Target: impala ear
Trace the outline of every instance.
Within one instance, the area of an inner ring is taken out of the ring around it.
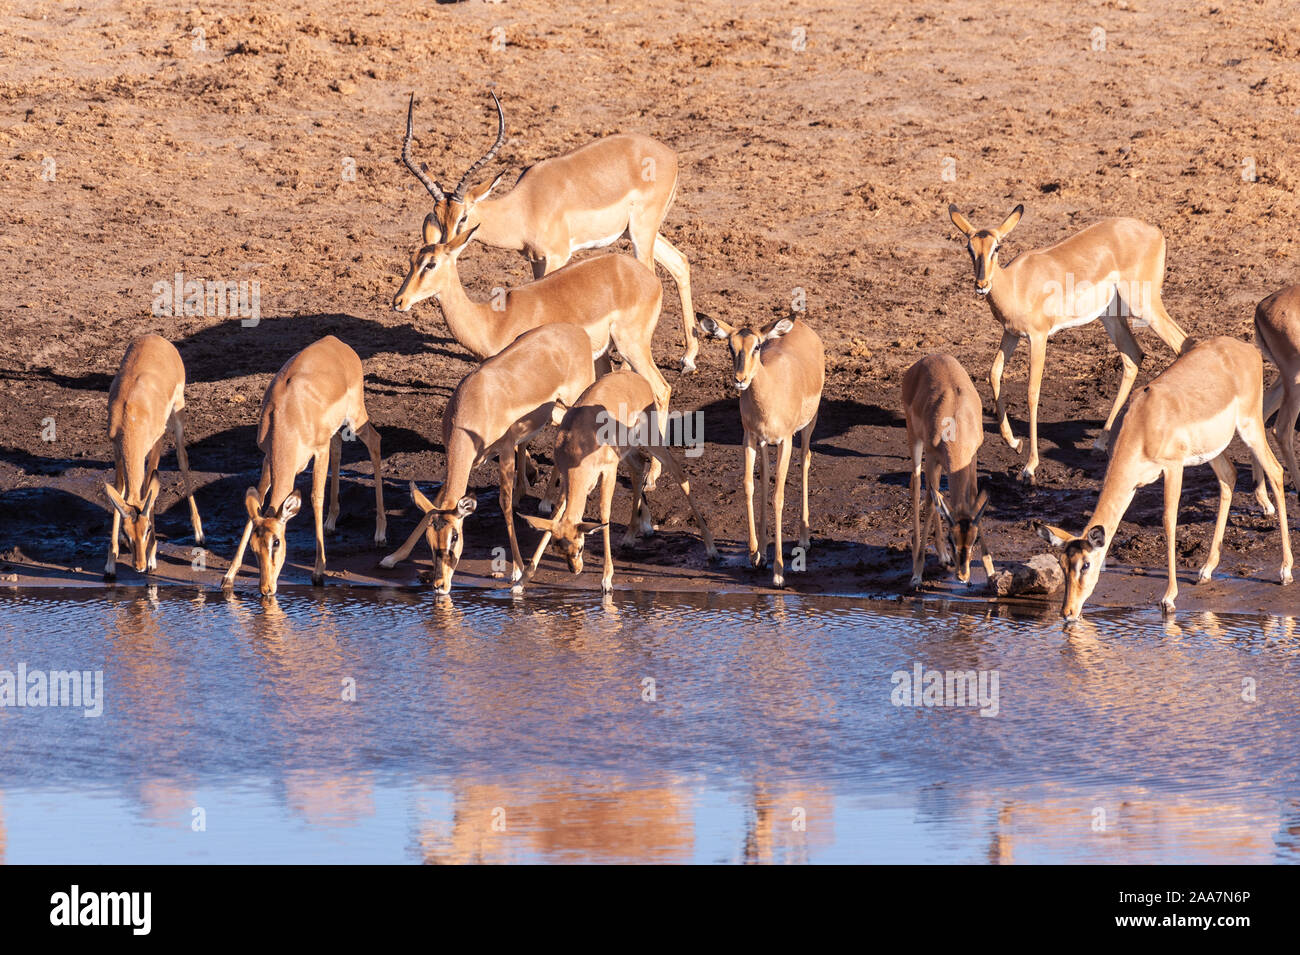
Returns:
[[[433,503],[419,490],[414,481],[410,481],[409,487],[412,499],[415,504],[422,512],[427,513],[434,509]]]
[[[520,515],[528,525],[539,531],[546,533],[553,533],[554,529],[554,520],[552,519],[529,515]]]
[[[423,222],[422,229],[423,244],[427,246],[439,243],[443,240],[444,232],[440,221],[436,212],[427,214]]]
[[[472,188],[467,192],[465,202],[466,206],[476,203],[487,197],[499,183],[505,174],[505,169],[496,176],[496,177],[489,181],[476,187]]]
[[[978,523],[981,518],[988,501],[988,492],[986,487],[979,491],[975,504],[975,511],[972,517],[972,523]]]
[[[143,501],[139,509],[141,514],[146,514],[150,512],[156,503],[160,490],[160,482],[156,469],[151,475],[148,483],[148,487]]]
[[[459,255],[470,241],[480,226],[476,224],[475,226],[451,238],[446,244],[446,248],[451,251],[454,255]]]
[[[476,498],[471,495],[466,495],[457,502],[456,512],[457,516],[463,518],[476,510],[477,504]]]
[[[131,508],[122,496],[113,485],[105,483],[104,488],[109,501],[112,507],[121,515],[123,519],[131,520]]]
[[[246,491],[244,498],[244,505],[250,521],[255,521],[259,519],[261,515],[262,495],[255,487],[249,487]]]
[[[1038,535],[1054,547],[1061,547],[1075,538],[1073,535],[1058,527],[1047,525],[1035,519],[1033,526]]]
[[[975,229],[963,214],[960,212],[955,204],[950,204],[948,208],[949,214],[953,223],[962,233],[968,237],[974,233]]]
[[[947,502],[941,492],[936,490],[932,492],[932,497],[934,505],[938,510],[943,520],[951,525],[955,523]]]
[[[725,323],[707,316],[703,316],[698,319],[697,323],[704,332],[707,335],[717,339],[726,339],[733,333],[734,329]]]
[[[608,522],[588,522],[584,521],[576,525],[578,532],[584,535],[588,535],[601,530],[608,526]]]
[[[1017,225],[1024,211],[1024,206],[1020,203],[994,232],[998,241],[1000,241]]]
[[[787,317],[778,319],[762,327],[759,331],[759,337],[764,342],[773,340],[784,336],[790,332],[794,326],[794,321]]]
[[[276,515],[281,522],[287,522],[292,518],[300,511],[302,500],[300,492],[295,489],[288,496],[280,506]]]
[[[1094,549],[1103,549],[1106,545],[1106,533],[1104,527],[1100,525],[1094,525],[1086,532],[1086,539],[1089,545]]]

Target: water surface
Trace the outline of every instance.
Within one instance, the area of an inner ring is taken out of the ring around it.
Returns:
[[[0,707],[0,860],[11,862],[743,862],[1291,862],[1300,858],[1300,644],[1293,619],[1208,614],[1094,613],[1067,634],[1057,620],[1016,617],[1004,608],[781,596],[619,594],[611,601],[575,592],[433,594],[332,587],[286,593],[267,608],[255,596],[176,588],[21,592],[0,597],[0,669],[103,671],[103,714],[89,719],[75,707]],[[898,706],[894,673],[929,669],[997,676],[996,715],[982,716],[978,706]]]

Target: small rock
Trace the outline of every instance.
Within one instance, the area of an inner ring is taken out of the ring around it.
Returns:
[[[1063,585],[1063,574],[1058,560],[1053,555],[1043,554],[995,574],[989,588],[999,596],[1015,596],[1029,594],[1051,594]]]

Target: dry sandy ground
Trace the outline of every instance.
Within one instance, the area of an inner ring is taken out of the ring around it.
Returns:
[[[428,196],[398,162],[406,94],[419,93],[417,151],[437,177],[453,180],[492,140],[489,83],[503,96],[511,136],[493,167],[511,171],[617,130],[650,133],[679,151],[682,180],[664,232],[691,260],[697,311],[734,322],[786,313],[798,288],[827,347],[827,389],[814,447],[810,573],[790,577],[795,590],[902,594],[907,576],[908,500],[898,391],[903,370],[929,350],[953,351],[989,398],[986,376],[1000,330],[973,289],[968,258],[944,210],[954,200],[990,226],[1021,201],[1028,211],[1006,251],[1039,248],[1107,215],[1132,215],[1159,225],[1169,241],[1165,304],[1189,333],[1250,336],[1254,302],[1300,277],[1295,131],[1300,123],[1300,8],[1285,2],[927,3],[827,2],[385,3],[195,5],[156,1],[23,5],[0,14],[0,186],[7,215],[0,241],[0,572],[25,582],[97,582],[109,526],[100,486],[112,459],[105,433],[106,391],[128,340],[150,331],[174,340],[187,364],[191,456],[210,542],[207,582],[226,566],[243,519],[240,497],[260,466],[253,431],[261,390],[286,357],[327,332],[347,340],[366,361],[370,413],[383,434],[391,532],[399,540],[415,521],[404,481],[441,479],[440,419],[449,391],[473,365],[431,301],[399,316],[389,306],[413,250]],[[1119,381],[1119,358],[1097,323],[1053,338],[1041,411],[1039,486],[1019,486],[1020,458],[999,441],[989,415],[982,463],[993,495],[987,535],[999,562],[1043,551],[1028,522],[1038,517],[1079,529],[1095,501],[1106,460],[1089,449]],[[680,311],[669,276],[655,350],[680,409],[704,411],[707,454],[686,462],[726,559],[710,567],[675,489],[653,497],[661,533],[620,560],[618,583],[640,587],[763,588],[767,575],[744,568],[739,419],[722,346],[705,344],[697,375],[679,376]],[[1240,479],[1219,578],[1193,593],[1189,582],[1208,545],[1217,490],[1210,468],[1188,471],[1180,532],[1184,608],[1289,610],[1299,593],[1275,586],[1279,537]],[[333,580],[413,582],[416,563],[386,575],[375,568],[370,464],[356,443],[346,455],[343,522],[328,546]],[[1139,491],[1111,553],[1157,577],[1110,572],[1098,594],[1106,603],[1150,605],[1163,591],[1159,485]],[[193,279],[260,282],[262,321],[252,329],[226,317],[155,317],[153,285],[180,272]],[[191,580],[188,518],[172,453],[165,455],[160,580]],[[485,558],[505,540],[489,467],[473,477],[484,505],[470,522],[462,585],[495,585]],[[477,295],[530,276],[521,256],[475,246],[462,258],[462,275]],[[1025,348],[1008,365],[1013,425],[1025,433]],[[300,518],[291,538],[289,582],[306,580],[311,520]],[[1142,383],[1171,359],[1163,344],[1146,332]],[[597,586],[596,571],[574,582],[548,557],[540,581]],[[794,485],[787,499],[787,535],[796,515]]]

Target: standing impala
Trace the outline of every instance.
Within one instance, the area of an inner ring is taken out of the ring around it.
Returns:
[[[447,474],[432,502],[411,483],[411,494],[424,516],[400,548],[380,562],[389,569],[408,556],[424,532],[434,558],[435,591],[443,595],[450,591],[453,574],[463,550],[463,520],[477,508],[476,499],[467,493],[470,474],[479,464],[496,456],[500,474],[499,503],[506,522],[513,560],[511,581],[516,584],[522,577],[523,561],[517,544],[513,514],[516,450],[554,420],[557,411],[577,400],[596,378],[586,331],[574,325],[550,324],[531,330],[471,372],[458,384],[449,401],[443,419],[443,441],[447,459]]]
[[[1143,355],[1128,324],[1129,315],[1150,327],[1178,355],[1187,336],[1164,309],[1161,296],[1166,246],[1160,230],[1134,219],[1106,219],[1048,248],[1024,253],[1004,267],[998,261],[999,245],[1019,221],[1025,208],[1019,204],[997,229],[975,229],[953,204],[949,206],[950,219],[967,238],[967,248],[974,266],[976,291],[987,298],[994,316],[1004,328],[998,354],[994,356],[990,379],[999,427],[1004,440],[1017,452],[1021,447],[1008,422],[1001,382],[1004,367],[1022,338],[1029,340],[1030,360],[1028,388],[1030,456],[1019,478],[1032,484],[1038,464],[1037,413],[1048,338],[1060,330],[1082,326],[1099,318],[1123,358],[1123,377],[1106,424],[1094,445],[1100,450],[1107,449],[1112,426],[1133,385]]]
[[[676,281],[681,299],[686,352],[680,364],[685,371],[693,371],[698,348],[687,258],[659,233],[674,198],[679,173],[675,151],[650,137],[628,134],[609,136],[529,167],[505,196],[488,198],[504,173],[470,189],[470,179],[495,156],[505,140],[505,119],[500,103],[492,93],[498,116],[498,137],[491,149],[468,169],[449,197],[411,156],[414,93],[411,96],[402,158],[436,203],[424,224],[425,243],[444,242],[477,227],[477,239],[488,246],[522,252],[531,262],[535,279],[561,268],[576,251],[606,247],[627,236],[639,261],[653,272],[653,262],[663,265]]]
[[[707,334],[726,340],[733,360],[734,384],[740,394],[740,410],[744,431],[744,476],[750,564],[759,568],[766,562],[767,530],[768,444],[777,445],[777,468],[773,502],[775,523],[774,586],[783,587],[782,515],[785,485],[795,432],[800,434],[802,457],[802,500],[799,545],[806,552],[810,544],[808,485],[811,456],[811,437],[815,427],[824,380],[824,355],[822,341],[808,325],[785,317],[759,327],[735,327],[709,317],[700,321]],[[761,501],[761,524],[756,535],[753,504],[755,455],[760,455]]]
[[[1295,427],[1300,414],[1300,284],[1276,291],[1257,304],[1254,319],[1257,345],[1264,356],[1279,368],[1280,376],[1263,397],[1263,417],[1265,421],[1277,411],[1278,416],[1275,422],[1274,433],[1293,484],[1300,490],[1300,479],[1295,452]]]
[[[370,423],[364,401],[364,380],[361,360],[351,348],[334,336],[326,336],[291,357],[269,383],[261,407],[257,442],[265,457],[258,486],[247,490],[244,501],[248,518],[237,551],[223,579],[223,587],[231,587],[241,566],[245,548],[251,543],[260,571],[259,590],[265,596],[275,595],[286,552],[286,524],[301,509],[301,495],[294,487],[295,477],[312,464],[312,501],[315,520],[316,555],[312,584],[323,585],[325,565],[324,531],[334,531],[339,509],[338,494],[342,447],[339,431],[347,425],[368,448],[374,471],[376,506],[375,544],[384,544],[386,535],[379,434]],[[323,521],[326,475],[331,475],[329,515]]]
[[[1209,461],[1218,479],[1220,498],[1212,544],[1197,581],[1208,581],[1217,565],[1237,471],[1225,452],[1234,435],[1239,435],[1251,453],[1255,466],[1265,473],[1275,495],[1282,548],[1281,584],[1292,581],[1292,556],[1287,525],[1282,469],[1268,446],[1261,410],[1263,369],[1260,353],[1248,343],[1226,337],[1211,337],[1193,345],[1168,368],[1134,397],[1122,418],[1096,508],[1082,537],[1035,522],[1039,535],[1062,551],[1060,558],[1065,578],[1062,616],[1068,621],[1078,620],[1084,603],[1094,590],[1119,523],[1137,488],[1164,476],[1164,523],[1168,560],[1168,584],[1160,607],[1172,613],[1177,595],[1175,538],[1183,469]]]
[[[912,457],[911,494],[913,521],[913,567],[911,586],[921,586],[926,541],[933,532],[936,550],[944,567],[952,567],[955,558],[957,580],[969,583],[972,550],[978,546],[986,577],[991,580],[994,566],[980,534],[979,523],[987,502],[987,491],[977,488],[977,453],[984,437],[980,397],[964,367],[950,354],[932,354],[916,362],[904,375],[902,389],[909,452]],[[924,466],[926,486],[933,503],[923,532],[922,526],[921,474]],[[947,473],[952,508],[938,488],[942,473]],[[939,516],[947,529],[946,540],[940,536]]]
[[[157,468],[166,431],[171,427],[197,545],[204,544],[204,534],[194,498],[180,414],[184,408],[185,368],[176,347],[160,336],[149,334],[132,341],[109,390],[108,436],[112,444],[115,468],[114,484],[105,484],[105,492],[112,506],[111,536],[104,578],[115,579],[120,530],[124,527],[137,573],[156,570],[155,509],[160,488]]]
[[[681,487],[698,526],[710,560],[717,556],[709,526],[691,498],[689,481],[668,448],[655,437],[659,430],[651,421],[656,411],[651,391],[643,377],[624,370],[598,378],[564,415],[555,444],[555,466],[559,476],[561,502],[553,520],[523,515],[526,522],[545,533],[525,576],[531,579],[547,546],[553,541],[574,574],[581,574],[585,535],[603,529],[604,545],[603,592],[613,590],[613,564],[610,537],[610,520],[619,464],[626,461],[631,471],[632,503],[623,544],[633,541],[638,527],[642,534],[653,533],[653,522],[642,492],[646,458],[655,457]],[[600,487],[600,523],[583,521],[587,499],[598,483]]]

